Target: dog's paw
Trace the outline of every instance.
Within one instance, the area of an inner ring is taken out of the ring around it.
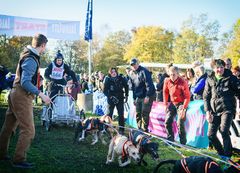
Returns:
[[[120,163],[119,161],[119,167],[124,167],[130,164],[130,160],[127,160],[127,161]]]
[[[84,141],[84,138],[79,138],[78,141],[81,142],[79,141]]]
[[[111,160],[107,160],[106,163],[106,165],[108,165],[113,161]]]
[[[107,145],[107,142],[106,141],[102,141],[103,146],[104,145]]]
[[[93,145],[94,145],[98,142],[96,141],[95,141],[90,144]]]
[[[118,167],[124,167],[128,165],[130,163],[123,163],[118,165],[120,166]]]

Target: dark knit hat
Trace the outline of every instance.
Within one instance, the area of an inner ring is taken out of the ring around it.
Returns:
[[[62,54],[60,52],[62,51],[58,50],[55,56],[55,60],[58,59],[62,59],[63,60],[64,59]]]

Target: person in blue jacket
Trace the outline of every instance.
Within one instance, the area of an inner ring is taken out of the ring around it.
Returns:
[[[197,77],[197,79],[195,83],[191,88],[191,92],[193,96],[193,100],[202,100],[203,98],[203,93],[205,85],[205,82],[207,78],[207,73],[205,73],[205,70],[203,66],[198,66],[194,68],[195,72],[195,73]]]

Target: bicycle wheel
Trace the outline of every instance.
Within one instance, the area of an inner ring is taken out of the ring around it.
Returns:
[[[153,172],[154,173],[161,173],[159,172],[164,173],[172,173],[172,172],[174,168],[174,166],[176,162],[176,160],[163,160],[165,161],[161,161],[155,168]]]
[[[52,119],[52,109],[50,108],[48,108],[46,112],[44,125],[46,130],[46,131],[50,131],[51,127]]]

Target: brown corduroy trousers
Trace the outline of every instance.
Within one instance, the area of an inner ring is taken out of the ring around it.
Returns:
[[[0,159],[8,155],[8,149],[10,140],[12,133],[14,133],[17,127],[19,127],[19,136],[16,147],[15,154],[13,158],[13,162],[21,162],[26,161],[26,153],[29,148],[31,144],[31,142],[35,135],[35,128],[33,114],[33,107],[32,102],[34,98],[35,97],[31,94],[27,93],[20,85],[17,85],[16,87],[12,89],[10,93],[8,98],[8,102],[9,106],[6,112],[5,119],[0,135]]]

